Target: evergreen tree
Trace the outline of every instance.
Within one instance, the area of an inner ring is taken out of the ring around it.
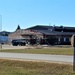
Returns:
[[[18,25],[17,29],[15,30],[17,30],[21,29],[19,25]]]

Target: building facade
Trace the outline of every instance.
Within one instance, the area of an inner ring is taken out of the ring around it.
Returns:
[[[56,26],[44,26],[39,25],[25,29],[20,29],[16,31],[11,34],[9,34],[9,38],[8,36],[10,44],[12,40],[17,39],[25,39],[28,45],[29,44],[41,44],[56,45],[70,45],[71,43],[71,38],[73,34],[74,36],[75,32],[75,27],[70,27]]]

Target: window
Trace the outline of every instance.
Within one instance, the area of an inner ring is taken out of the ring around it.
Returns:
[[[64,42],[66,42],[66,38],[64,36]]]

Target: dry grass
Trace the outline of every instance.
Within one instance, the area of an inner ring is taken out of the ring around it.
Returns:
[[[50,63],[44,62],[46,63],[42,62],[37,62],[23,61],[12,60],[8,60],[0,59],[0,75],[75,75],[75,74],[72,69],[72,65],[58,64],[54,63]]]
[[[71,47],[50,47],[48,48],[37,49],[33,48],[35,49],[18,49],[6,50],[0,50],[0,52],[5,52],[18,53],[27,53],[40,54],[51,54],[64,55],[73,55],[73,48]]]

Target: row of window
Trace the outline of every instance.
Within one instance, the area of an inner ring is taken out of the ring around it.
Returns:
[[[70,43],[71,39],[72,38],[68,38],[64,37],[63,40],[65,42],[69,41]],[[58,39],[59,43],[61,40],[60,36]]]

